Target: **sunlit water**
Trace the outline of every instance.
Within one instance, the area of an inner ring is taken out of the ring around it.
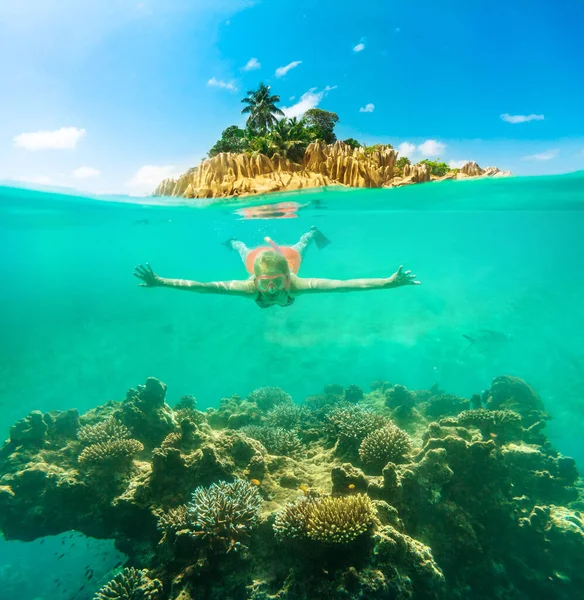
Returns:
[[[137,200],[83,198],[0,187],[0,428],[6,435],[8,426],[34,409],[45,411],[75,407],[82,411],[110,399],[123,399],[126,391],[153,375],[166,383],[171,404],[184,394],[194,394],[203,409],[234,393],[243,396],[261,385],[280,385],[299,402],[328,383],[357,384],[366,389],[372,381],[382,379],[417,389],[438,384],[444,390],[467,397],[488,387],[493,377],[507,373],[526,379],[540,394],[553,418],[547,430],[560,451],[584,462],[582,435],[584,420],[584,240],[584,173],[560,176],[430,184],[395,190],[319,190],[253,199],[253,203],[296,201],[304,206],[293,219],[245,219],[229,204],[202,208],[139,204]],[[136,264],[148,261],[161,276],[210,281],[247,277],[239,257],[220,244],[233,236],[253,247],[267,234],[281,244],[292,244],[314,223],[334,242],[323,250],[309,248],[300,276],[340,278],[389,276],[401,263],[415,272],[423,285],[394,290],[300,297],[292,307],[262,310],[249,300],[139,287],[131,272]],[[97,575],[78,594],[75,587],[89,563],[103,578],[118,559],[114,552],[101,550],[100,542],[79,540],[85,551],[71,549],[59,560],[61,538],[41,543],[3,542],[0,546],[0,589],[18,589],[19,599],[89,598],[96,588]],[[36,588],[26,573],[42,560],[48,576]],[[468,343],[483,329],[502,333],[500,341]],[[56,587],[59,577],[69,581],[70,597]]]

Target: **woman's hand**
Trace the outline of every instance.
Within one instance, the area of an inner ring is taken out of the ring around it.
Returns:
[[[162,284],[161,278],[154,273],[150,265],[146,262],[145,266],[140,264],[136,267],[133,275],[145,282],[138,285],[145,287],[154,287],[161,286]]]
[[[409,285],[419,285],[420,281],[415,280],[416,275],[411,273],[411,270],[403,271],[403,266],[400,266],[397,271],[388,280],[388,287],[399,287]]]

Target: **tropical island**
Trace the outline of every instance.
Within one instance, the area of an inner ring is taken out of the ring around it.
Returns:
[[[209,158],[176,179],[165,179],[154,191],[154,196],[178,196],[188,198],[223,198],[334,185],[363,188],[397,187],[422,182],[467,179],[473,177],[498,177],[512,175],[495,167],[480,168],[476,162],[468,162],[459,169],[450,167],[445,161],[424,159],[413,165],[406,156],[400,157],[391,144],[378,144],[367,146],[352,138],[338,140],[334,130],[340,118],[336,113],[316,108],[308,109],[301,118],[287,118],[278,105],[280,97],[271,93],[270,86],[260,82],[258,89],[249,91],[242,101],[246,106],[240,112],[248,116],[245,129],[235,125],[227,127],[208,153]]]

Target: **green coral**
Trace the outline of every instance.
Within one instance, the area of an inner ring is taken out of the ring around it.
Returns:
[[[106,442],[110,440],[126,440],[132,437],[128,428],[113,417],[105,421],[100,422],[94,425],[88,425],[80,428],[77,434],[77,438],[86,445]]]
[[[245,542],[251,530],[257,525],[262,500],[257,487],[247,481],[239,479],[231,483],[223,481],[212,484],[209,488],[199,487],[194,491],[191,501],[188,506],[192,532],[192,536],[208,539],[213,543],[218,543],[225,548],[227,552],[239,550],[246,547]]]
[[[104,442],[99,442],[86,447],[78,458],[79,465],[87,465],[105,467],[117,467],[128,466],[135,454],[142,451],[144,448],[143,444],[137,440],[131,439],[111,439]]]
[[[332,409],[328,416],[328,420],[332,428],[334,434],[338,437],[357,442],[361,441],[370,433],[386,425],[388,421],[385,417],[377,414],[371,410],[363,408],[357,405],[342,405]]]
[[[389,424],[382,428],[368,434],[362,442],[359,449],[359,455],[363,463],[375,469],[381,469],[389,462],[398,463],[402,461],[412,448],[412,442],[410,436],[404,431],[393,424]]]
[[[280,427],[288,429],[293,429],[299,427],[302,421],[306,415],[307,409],[298,405],[289,403],[281,403],[270,410],[266,417],[266,424],[272,427]]]
[[[183,530],[187,530],[191,528],[191,520],[189,514],[189,506],[185,504],[177,507],[169,509],[167,512],[162,512],[158,514],[157,529],[165,534],[174,533]]]
[[[293,456],[299,454],[303,448],[302,443],[294,431],[290,431],[280,427],[274,427],[249,425],[239,430],[246,436],[259,441],[270,454],[286,456]]]
[[[260,387],[252,392],[247,399],[251,402],[255,402],[260,410],[268,411],[277,405],[284,403],[292,403],[293,401],[291,396],[282,389],[278,387]]]
[[[162,593],[162,583],[157,579],[149,579],[147,570],[138,570],[131,567],[124,569],[98,591],[94,596],[94,600],[156,600],[160,598]]]
[[[363,493],[351,496],[337,497],[304,497],[294,503],[290,503],[277,513],[273,528],[278,538],[298,539],[307,538],[324,543],[335,544],[342,544],[350,542],[368,530],[375,522],[376,518],[374,506],[369,497]]]

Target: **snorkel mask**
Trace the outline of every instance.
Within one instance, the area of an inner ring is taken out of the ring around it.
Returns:
[[[274,293],[282,291],[288,287],[290,280],[288,274],[276,274],[274,275],[262,275],[256,276],[256,284],[259,291],[265,293]],[[265,237],[264,241],[270,245],[274,251],[284,257],[284,254],[279,246],[269,237]]]

